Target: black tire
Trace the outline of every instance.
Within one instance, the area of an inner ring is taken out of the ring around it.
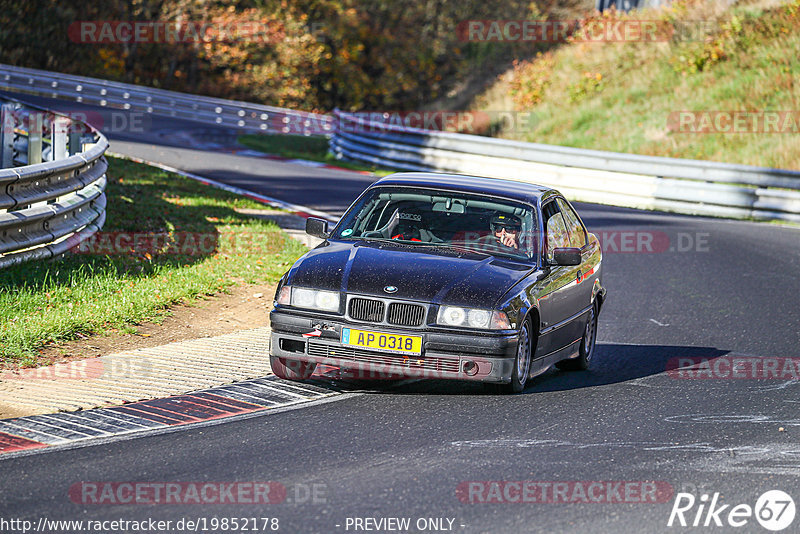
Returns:
[[[303,380],[309,378],[313,373],[316,367],[316,363],[310,362],[305,362],[277,357],[270,355],[270,363],[273,373],[280,378],[290,380]]]
[[[593,305],[590,311],[590,316],[581,341],[578,357],[557,362],[556,365],[560,370],[567,371],[573,371],[588,370],[590,365],[596,343],[597,333],[597,310],[596,305]]]
[[[507,384],[487,384],[489,392],[501,394],[514,394],[522,392],[525,388],[527,382],[534,351],[534,341],[530,320],[526,319],[521,326],[520,330],[517,354],[515,358],[512,373],[511,382]],[[520,360],[524,357],[524,361]]]

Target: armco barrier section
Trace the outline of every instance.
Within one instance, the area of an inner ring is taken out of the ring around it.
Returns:
[[[737,218],[772,219],[800,222],[800,172],[712,162],[636,155],[521,142],[471,135],[424,130],[377,122],[355,114],[338,111],[333,112],[336,120],[335,133],[329,142],[331,151],[341,157],[404,170],[437,171],[505,178],[553,187],[575,200],[645,209],[653,209],[690,214]]]
[[[703,161],[644,156],[511,141],[486,137],[400,127],[337,111],[331,116],[167,91],[134,85],[10,66],[0,64],[0,88],[116,108],[155,114],[267,133],[333,134],[330,144],[332,152],[342,157],[407,170],[441,171],[508,178],[555,187],[575,200],[699,215],[762,219],[776,219],[800,222],[800,172]],[[21,141],[14,149],[22,162],[31,149]],[[30,138],[35,154],[38,141],[34,131]],[[48,155],[46,146],[41,154]]]
[[[105,221],[106,198],[105,194],[107,162],[103,156],[109,144],[103,135],[87,125],[56,114],[23,106],[14,102],[0,104],[0,154],[2,165],[0,169],[0,268],[30,260],[51,258],[62,254],[99,230]]]
[[[54,98],[67,99],[82,103],[178,118],[266,133],[309,135],[325,135],[331,133],[333,124],[330,116],[250,103],[189,94],[124,83],[18,67],[0,64],[0,89]]]

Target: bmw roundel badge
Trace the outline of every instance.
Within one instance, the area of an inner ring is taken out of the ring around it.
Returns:
[[[398,288],[395,286],[390,285],[384,287],[384,291],[391,294],[397,292]]]

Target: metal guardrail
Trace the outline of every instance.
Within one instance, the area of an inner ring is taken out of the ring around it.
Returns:
[[[292,133],[302,135],[326,135],[332,133],[333,122],[330,116],[238,101],[220,99],[92,78],[11,66],[0,64],[0,89],[38,95],[47,97],[73,100],[77,102],[209,123],[263,133]]]
[[[331,116],[296,111],[255,104],[204,97],[121,83],[10,66],[0,64],[0,88],[98,105],[168,116],[267,133],[332,134],[330,150],[341,157],[407,170],[440,171],[510,178],[555,187],[575,200],[699,215],[800,221],[800,172],[702,161],[644,156],[511,141],[485,137],[409,128],[367,120],[354,114],[337,111]],[[13,145],[21,162],[26,148],[24,141]],[[35,130],[28,143],[38,143]],[[44,146],[42,156],[49,156],[49,147]]]
[[[103,156],[109,144],[103,135],[87,125],[53,113],[26,107],[14,101],[0,104],[0,235],[0,268],[31,260],[51,258],[62,254],[101,229],[105,220],[106,199],[105,195],[107,162]]]
[[[576,200],[644,209],[653,209],[690,214],[739,218],[774,219],[800,222],[800,172],[705,161],[646,156],[519,142],[479,136],[417,129],[379,122],[336,110],[334,114],[338,126],[330,142],[330,150],[339,157],[405,170],[438,171],[499,177],[554,187]]]

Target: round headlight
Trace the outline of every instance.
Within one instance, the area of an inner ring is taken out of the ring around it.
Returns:
[[[326,310],[338,310],[339,306],[339,297],[337,293],[326,291],[317,292],[316,299],[316,304],[318,308]]]
[[[484,310],[474,309],[469,311],[468,318],[468,322],[471,327],[478,328],[485,328],[488,326],[491,315],[488,311]]]
[[[303,307],[313,307],[315,302],[315,291],[308,289],[297,288],[293,288],[292,295],[292,304],[296,306]]]
[[[466,314],[464,309],[457,307],[445,307],[443,314],[443,319],[446,324],[451,325],[461,325],[464,321]]]

